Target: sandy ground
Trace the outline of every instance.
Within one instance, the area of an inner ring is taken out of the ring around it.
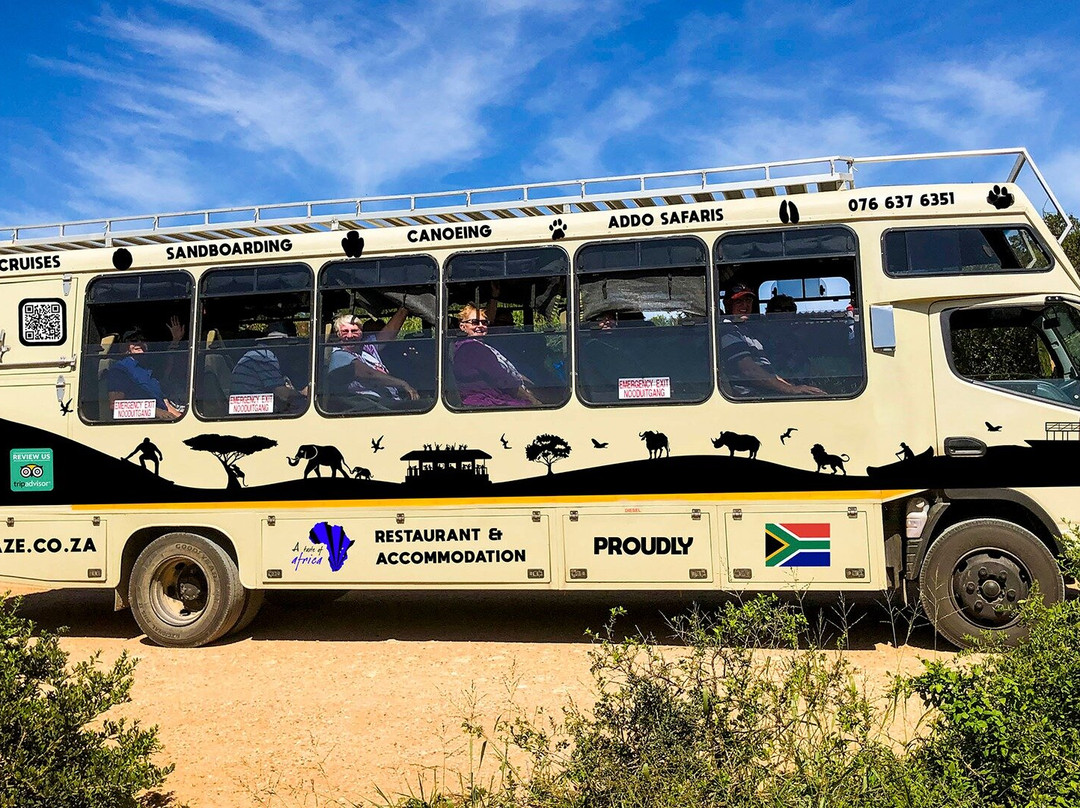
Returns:
[[[390,795],[420,792],[419,777],[428,790],[434,778],[470,771],[470,746],[459,727],[468,713],[489,730],[498,716],[507,714],[510,699],[528,712],[540,708],[556,715],[569,698],[591,705],[587,629],[599,629],[607,620],[609,604],[620,603],[630,609],[619,628],[669,638],[662,615],[676,614],[690,602],[690,596],[565,595],[561,593],[351,593],[326,607],[288,610],[267,605],[248,631],[210,647],[188,650],[159,648],[145,640],[128,612],[112,612],[112,592],[10,588],[24,597],[21,613],[49,629],[68,626],[63,645],[75,662],[100,649],[109,661],[125,650],[140,660],[132,700],[122,714],[159,726],[164,760],[177,765],[165,787],[193,808],[385,804],[375,787]],[[932,630],[919,628],[897,646],[886,610],[872,605],[854,609],[851,658],[871,687],[881,686],[893,673],[918,671],[921,659],[939,656]]]

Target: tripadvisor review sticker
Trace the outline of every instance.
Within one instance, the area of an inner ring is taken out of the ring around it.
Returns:
[[[10,453],[10,475],[12,491],[50,491],[54,489],[53,449],[12,449]]]

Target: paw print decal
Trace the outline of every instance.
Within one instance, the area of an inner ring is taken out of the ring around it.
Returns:
[[[797,207],[793,201],[785,200],[781,202],[779,210],[779,216],[782,223],[787,224],[798,224],[800,220],[800,215]]]
[[[1008,189],[997,185],[996,184],[988,194],[987,201],[997,209],[1002,210],[1011,207],[1015,201],[1014,197]]]
[[[549,230],[551,231],[553,240],[560,240],[565,236],[567,227],[560,218],[555,218],[549,226]]]
[[[361,257],[365,243],[364,238],[360,236],[358,232],[354,230],[350,230],[346,237],[341,240],[342,247],[347,257],[353,258],[357,258]]]

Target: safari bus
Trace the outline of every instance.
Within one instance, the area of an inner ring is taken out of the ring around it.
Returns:
[[[1070,520],[1080,520],[1080,279],[1041,214],[1048,207],[1069,221],[1028,152],[1024,149],[825,158],[449,192],[287,204],[0,228],[0,431],[10,468],[0,507],[0,581],[111,590],[152,642],[195,648],[246,628],[269,593],[284,590],[410,589],[620,591],[882,593],[923,609],[942,637],[960,646],[986,631],[1012,642],[1021,634],[1016,605],[1035,594],[1050,603],[1066,596],[1057,560]],[[943,181],[912,185],[887,179],[903,169],[945,174]],[[887,181],[863,185],[861,176],[876,166]]]

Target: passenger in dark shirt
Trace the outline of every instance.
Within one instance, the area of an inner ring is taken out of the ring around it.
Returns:
[[[289,338],[288,325],[279,322],[269,325],[265,336],[257,339],[257,346],[246,352],[233,368],[230,387],[230,395],[253,395],[274,393],[274,413],[292,413],[302,411],[306,406],[308,391],[306,384],[300,389],[296,389],[291,379],[283,372],[279,358],[272,346],[275,342]]]
[[[180,411],[164,394],[161,383],[155,378],[151,369],[144,364],[144,359],[147,349],[147,344],[141,332],[133,330],[124,334],[122,341],[125,346],[125,356],[110,366],[106,373],[110,411],[115,412],[116,401],[127,400],[154,400],[155,418],[170,420],[177,418],[181,415]]]
[[[521,407],[541,404],[530,389],[530,380],[517,370],[514,364],[495,348],[485,343],[484,338],[488,332],[488,315],[472,304],[466,304],[458,314],[459,326],[465,337],[453,346],[452,367],[462,404],[471,407]]]
[[[761,342],[753,337],[741,326],[751,315],[756,313],[757,295],[743,283],[735,283],[726,291],[723,302],[727,317],[722,320],[720,326],[720,360],[723,377],[735,395],[750,397],[757,395],[822,395],[826,392],[811,385],[792,384],[777,374]]]

